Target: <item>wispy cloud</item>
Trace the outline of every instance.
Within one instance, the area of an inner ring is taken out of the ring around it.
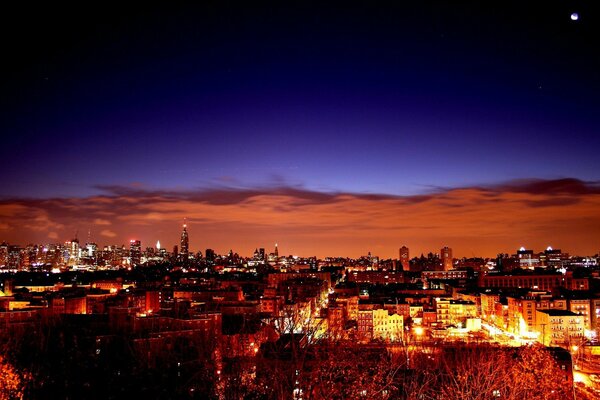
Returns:
[[[110,230],[105,229],[100,232],[100,235],[109,238],[113,238],[117,236],[118,235],[114,232]]]

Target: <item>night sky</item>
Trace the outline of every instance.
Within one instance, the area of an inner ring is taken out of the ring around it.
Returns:
[[[490,255],[524,246],[538,250],[550,244],[572,253],[595,254],[600,248],[600,27],[598,12],[591,1],[529,2],[433,2],[373,1],[320,4],[280,2],[243,4],[221,1],[192,5],[124,8],[97,2],[78,6],[28,5],[2,13],[3,56],[1,130],[0,240],[18,243],[64,241],[89,230],[98,244],[124,243],[134,236],[150,247],[158,239],[169,247],[177,242],[182,218],[188,217],[192,250],[236,251],[248,255],[257,247],[272,247],[277,241],[283,254],[357,256],[369,252],[396,258],[398,246],[410,246],[413,255],[450,245],[458,256]]]

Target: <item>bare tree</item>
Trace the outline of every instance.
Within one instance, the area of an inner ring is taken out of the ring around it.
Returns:
[[[0,400],[15,400],[23,398],[26,381],[30,378],[28,374],[17,371],[1,354],[0,357]]]

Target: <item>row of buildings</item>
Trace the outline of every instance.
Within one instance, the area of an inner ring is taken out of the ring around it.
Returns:
[[[133,318],[148,318],[170,313],[175,308],[237,316],[249,320],[261,320],[279,332],[296,333],[311,329],[316,337],[326,335],[368,342],[378,340],[393,342],[407,340],[417,326],[443,335],[456,330],[478,331],[482,322],[518,337],[537,340],[548,345],[561,345],[593,336],[600,327],[600,295],[589,288],[599,276],[574,277],[573,272],[518,275],[486,276],[474,280],[465,275],[446,272],[447,279],[440,273],[432,274],[430,285],[423,285],[423,281],[405,274],[403,279],[388,279],[391,273],[383,271],[347,272],[341,268],[323,271],[277,272],[261,276],[244,273],[181,278],[175,282],[169,281],[145,282],[141,285],[126,278],[93,280],[88,283],[63,282],[35,284],[7,279],[0,294],[0,307],[6,321],[10,321],[21,312],[91,315],[117,313]],[[501,279],[496,286],[488,284],[492,278]],[[357,275],[365,275],[362,279],[350,279]]]

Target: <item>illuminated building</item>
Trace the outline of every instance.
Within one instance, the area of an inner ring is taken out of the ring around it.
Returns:
[[[540,334],[539,341],[546,345],[567,344],[571,343],[575,340],[580,339],[584,336],[584,317],[567,310],[538,310],[536,313],[536,331]]]
[[[184,223],[180,241],[180,256],[182,260],[187,260],[189,256],[189,241],[187,229],[187,225],[188,224]]]
[[[409,271],[409,260],[410,262],[409,254],[409,250],[406,246],[402,246],[399,251],[399,257],[402,269],[403,270],[405,271]]]
[[[129,256],[131,265],[139,265],[141,261],[141,241],[139,240],[131,240],[130,243]]]
[[[252,259],[248,260],[248,267],[252,267],[263,264],[265,260],[264,259],[264,248],[263,250],[262,248],[260,253],[258,249],[255,249]]]
[[[367,258],[368,264],[371,268],[376,269],[378,268],[379,261],[379,257],[371,254],[371,252],[369,252],[366,258]]]
[[[591,301],[589,298],[570,298],[568,301],[568,310],[574,313],[583,317],[583,323],[586,330],[592,330],[591,312],[592,314]]]
[[[347,278],[348,282],[367,283],[375,284],[398,283],[405,283],[406,281],[405,275],[401,272],[375,271],[353,271],[347,273]]]
[[[267,314],[271,316],[278,315],[283,306],[285,300],[284,296],[275,296],[274,294],[271,296],[267,296],[265,292],[265,295],[260,297],[260,312]]]
[[[442,264],[443,270],[449,271],[448,270],[452,269],[453,265],[453,260],[452,249],[448,247],[443,247],[440,252],[440,256]]]
[[[331,287],[331,274],[328,272],[301,272],[297,273],[269,273],[267,278],[268,286],[277,288],[284,282],[288,280],[295,279],[308,279],[306,280],[315,279],[325,281],[328,289]]]
[[[481,313],[481,318],[485,321],[493,322],[494,318],[496,315],[496,305],[500,300],[500,295],[496,293],[480,293]]]
[[[65,243],[65,247],[67,248],[68,253],[67,257],[68,257],[67,263],[71,266],[79,264],[80,258],[80,249],[79,242],[77,238],[76,238],[71,241]]]
[[[48,264],[50,264],[54,267],[56,267],[59,263],[60,265],[61,257],[61,252],[62,254],[61,246],[57,244],[50,244],[46,247],[45,258],[44,262]]]
[[[8,261],[8,243],[4,242],[3,241],[0,245],[0,267],[6,266]]]
[[[158,311],[160,309],[160,305],[161,295],[159,290],[135,290],[127,296],[129,305],[139,310],[139,312],[146,314],[151,314]]]
[[[91,259],[94,259],[96,255],[97,249],[97,244],[88,242],[87,244],[86,242],[87,257]]]
[[[357,330],[358,339],[362,341],[370,341],[373,337],[373,310],[365,310],[359,309],[358,313]]]
[[[372,339],[377,339],[387,341],[398,341],[403,339],[404,323],[403,325],[404,317],[396,313],[390,314],[388,310],[379,308],[381,309],[359,309],[358,313],[357,332],[359,340],[364,341],[369,341]]]
[[[205,252],[205,259],[208,264],[214,264],[216,257],[215,251],[213,249],[207,248]]]
[[[536,330],[537,321],[536,318],[536,311],[541,310],[567,310],[567,300],[563,298],[553,298],[552,295],[543,293],[530,293],[529,295],[518,297],[507,296],[507,318],[508,330],[513,333],[523,336],[530,334]]]
[[[22,250],[19,246],[15,245],[10,245],[9,247],[8,245],[7,255],[7,259],[6,266],[11,269],[16,269],[20,267],[22,257],[21,256],[21,250]]]
[[[334,304],[329,304],[327,311],[327,323],[329,335],[334,338],[338,339],[342,337],[344,331],[344,327],[346,322],[346,316],[345,311],[343,306]]]
[[[540,253],[539,257],[542,264],[551,267],[561,267],[566,264],[569,260],[569,254],[563,252],[559,249],[554,249],[550,246],[542,253]]]
[[[160,258],[164,260],[165,259],[168,257],[168,253],[166,248],[160,248],[159,253]]]
[[[522,247],[517,251],[516,255],[519,260],[520,268],[527,269],[533,269],[540,265],[540,261],[538,257],[534,257],[533,250],[524,249],[526,248]]]
[[[377,309],[373,311],[373,338],[388,341],[398,341],[403,339],[403,332],[404,328],[402,316],[397,314],[390,314],[386,309]]]
[[[521,288],[548,291],[558,287],[563,287],[572,290],[589,290],[589,282],[587,278],[574,278],[572,271],[567,271],[564,275],[560,273],[522,274],[495,274],[491,273],[485,274],[481,274],[479,278],[479,287],[517,288]]]
[[[421,274],[422,278],[430,280],[432,279],[447,280],[462,279],[466,279],[469,277],[468,271],[464,270],[445,270],[441,271],[422,271]]]
[[[51,299],[50,308],[53,313],[58,314],[87,314],[87,306],[86,297],[78,296],[67,297],[63,296],[58,296]]]
[[[279,261],[278,245],[276,243],[275,246],[274,252],[269,254],[268,257],[268,262],[272,264],[277,264]]]
[[[591,328],[597,332],[600,328],[600,298],[595,297],[590,300],[590,320]]]
[[[470,301],[447,299],[436,299],[435,303],[436,305],[437,322],[443,326],[462,324],[463,328],[467,318],[472,318],[477,317],[477,308],[476,304]]]

